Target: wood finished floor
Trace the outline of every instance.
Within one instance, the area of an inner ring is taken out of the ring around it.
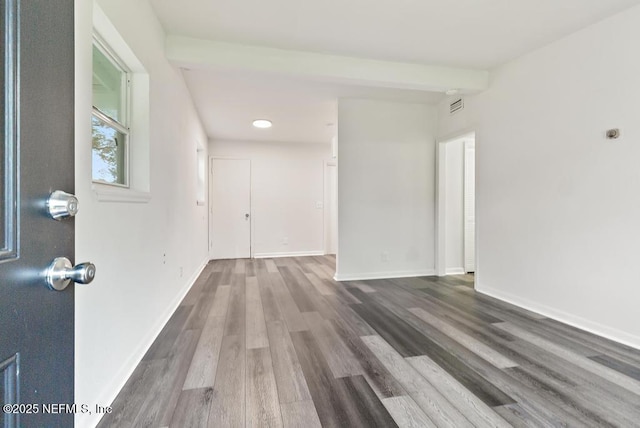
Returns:
[[[331,257],[211,261],[153,344],[113,404],[113,413],[106,415],[98,427],[377,427],[455,427],[640,426],[640,352],[474,292],[472,276],[429,277],[345,282],[334,282],[335,259]]]

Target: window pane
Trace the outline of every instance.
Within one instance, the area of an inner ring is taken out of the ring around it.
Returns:
[[[126,184],[126,152],[127,136],[110,126],[95,117],[92,117],[92,130],[93,134],[92,145],[92,177],[94,181],[100,181],[115,184]]]
[[[93,48],[93,106],[97,108],[106,115],[126,126],[125,115],[125,105],[126,99],[124,90],[126,82],[126,73],[115,65],[111,60],[94,45]]]

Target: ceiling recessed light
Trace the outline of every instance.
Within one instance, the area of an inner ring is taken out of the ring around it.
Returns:
[[[272,122],[268,120],[264,119],[258,119],[253,121],[253,126],[257,128],[269,128],[272,126]]]
[[[459,93],[459,89],[455,89],[455,88],[453,89],[449,89],[445,91],[445,94],[448,95],[454,95]]]

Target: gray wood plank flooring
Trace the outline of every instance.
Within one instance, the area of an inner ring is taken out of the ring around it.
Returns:
[[[567,426],[618,427],[640,426],[640,351],[475,292],[473,275],[462,275],[345,282],[334,282],[335,258],[330,255],[294,258],[210,261],[112,404],[113,412],[104,416],[98,427],[376,427],[534,427]]]
[[[314,403],[310,400],[300,401],[288,403],[283,403],[281,406],[283,425],[286,428],[318,428],[322,426],[318,417]]]
[[[268,347],[256,349],[247,349],[247,370],[246,381],[247,385],[246,394],[246,425],[250,427],[282,427],[282,421],[271,355]]]

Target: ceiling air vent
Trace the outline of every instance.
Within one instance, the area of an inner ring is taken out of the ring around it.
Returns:
[[[450,114],[452,114],[463,109],[464,107],[464,102],[462,98],[459,98],[451,103],[450,106]]]

